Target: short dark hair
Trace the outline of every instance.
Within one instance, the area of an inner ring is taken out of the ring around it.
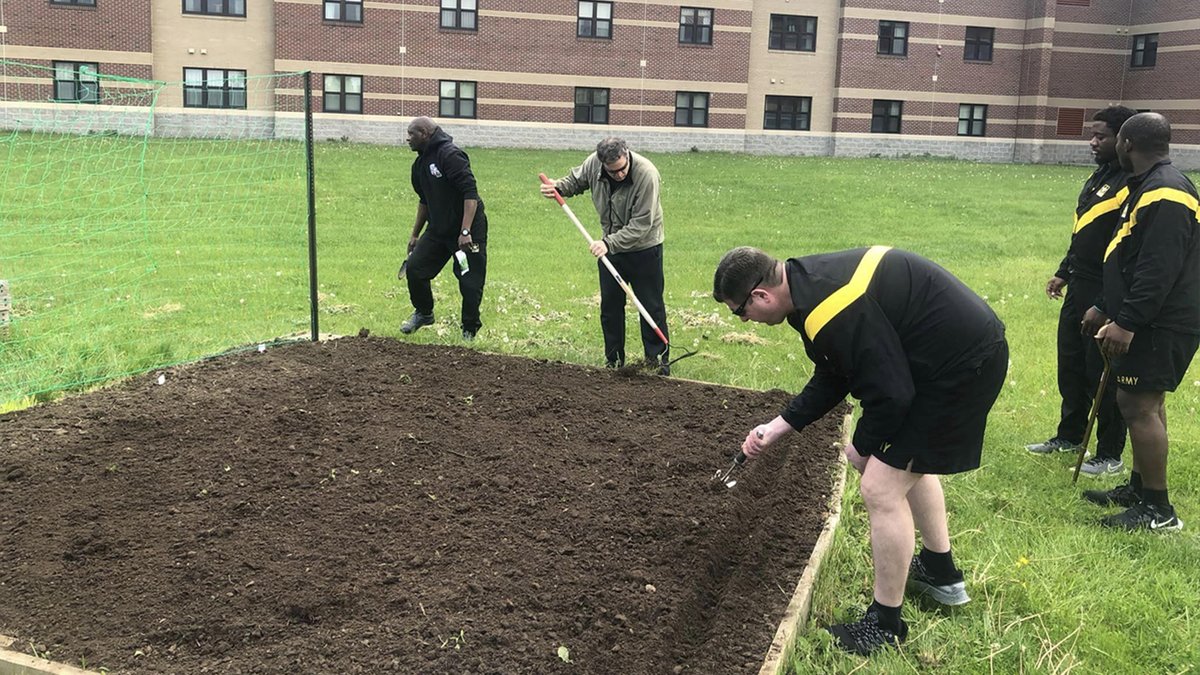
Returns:
[[[1132,117],[1122,126],[1121,135],[1132,143],[1135,149],[1141,153],[1149,155],[1168,155],[1170,149],[1171,131],[1169,123],[1165,117],[1158,113],[1139,113]]]
[[[1138,113],[1137,111],[1124,106],[1109,106],[1095,113],[1092,118],[1093,121],[1099,121],[1103,122],[1107,125],[1114,135],[1118,133],[1125,122],[1131,117]]]
[[[626,143],[623,139],[616,137],[609,137],[602,140],[597,144],[596,153],[599,160],[604,164],[611,164],[619,159],[628,153],[628,148]]]
[[[751,291],[756,281],[760,280],[770,286],[777,285],[782,279],[776,271],[778,261],[763,251],[753,247],[743,246],[728,251],[722,258],[714,274],[713,287],[713,298],[720,303],[730,299],[741,302]]]

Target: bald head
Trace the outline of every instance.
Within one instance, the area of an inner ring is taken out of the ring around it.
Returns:
[[[429,140],[440,127],[429,117],[421,116],[413,119],[408,126],[407,131],[407,141],[411,149],[417,152],[421,152],[425,147]]]
[[[1135,150],[1145,153],[1165,155],[1169,153],[1171,136],[1170,124],[1162,114],[1151,112],[1137,114],[1129,118],[1121,127],[1119,136],[1129,140]]]
[[[1165,117],[1160,114],[1151,112],[1135,114],[1123,123],[1118,133],[1115,147],[1118,160],[1123,169],[1136,175],[1143,173],[1159,162],[1169,157],[1170,143],[1170,126]]]
[[[425,116],[415,117],[410,123],[409,129],[416,129],[428,134],[432,134],[439,126],[430,118]]]

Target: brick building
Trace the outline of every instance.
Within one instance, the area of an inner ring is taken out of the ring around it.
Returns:
[[[836,155],[936,154],[993,161],[1088,162],[1084,131],[1093,111],[1113,103],[1162,112],[1172,121],[1177,162],[1200,167],[1200,89],[1194,83],[1200,60],[1200,4],[1194,0],[704,0],[642,0],[306,0],[0,0],[0,58],[47,66],[46,84],[53,96],[26,96],[23,105],[109,105],[112,100],[96,94],[146,86],[109,75],[185,83],[165,90],[157,101],[156,128],[160,133],[205,133],[247,116],[269,120],[257,128],[263,133],[294,134],[303,94],[297,78],[280,82],[255,78],[279,72],[313,71],[316,136],[399,144],[409,117],[433,115],[465,146],[587,147],[606,134],[620,134],[642,149],[710,149],[773,153]],[[5,107],[22,101],[19,87],[2,95]],[[4,82],[38,79],[5,69]]]

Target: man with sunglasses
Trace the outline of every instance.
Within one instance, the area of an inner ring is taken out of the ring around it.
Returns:
[[[752,460],[787,435],[820,418],[850,394],[863,408],[845,456],[862,475],[861,491],[869,518],[874,569],[874,600],[860,621],[828,627],[842,649],[863,655],[904,642],[909,632],[900,612],[905,588],[949,606],[969,602],[962,573],[953,562],[943,492],[938,476],[978,469],[987,416],[1004,384],[1009,356],[1002,323],[985,301],[939,265],[912,253],[878,246],[780,261],[753,247],[738,247],[725,254],[715,272],[713,296],[743,320],[775,325],[786,322],[799,333],[815,371],[803,390],[778,417],[749,431],[741,450]],[[914,526],[921,532],[922,550],[914,556]]]
[[[564,199],[591,190],[593,203],[600,217],[603,236],[591,245],[590,250],[598,259],[606,255],[618,272],[632,287],[638,299],[669,340],[664,300],[663,246],[664,236],[660,198],[660,177],[657,169],[648,159],[629,150],[624,140],[610,136],[599,142],[595,151],[566,176],[555,181],[553,186],[541,185],[541,193],[552,200],[555,189]],[[606,366],[616,368],[625,365],[625,292],[598,260],[601,297],[600,319],[604,343]],[[645,359],[663,375],[670,375],[669,348],[644,320],[639,320]]]

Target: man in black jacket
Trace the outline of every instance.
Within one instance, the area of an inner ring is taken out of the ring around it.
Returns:
[[[1049,298],[1063,300],[1057,327],[1057,381],[1061,400],[1060,419],[1056,433],[1046,441],[1025,446],[1030,452],[1042,454],[1075,450],[1082,438],[1103,368],[1103,360],[1094,340],[1080,332],[1082,317],[1100,295],[1103,254],[1112,236],[1121,208],[1129,191],[1126,185],[1130,175],[1122,169],[1116,153],[1116,137],[1123,123],[1137,113],[1128,107],[1112,106],[1097,112],[1093,118],[1091,148],[1094,160],[1099,166],[1087,181],[1078,197],[1069,249],[1055,274],[1047,281],[1045,291]],[[1094,476],[1123,470],[1121,458],[1127,432],[1116,405],[1116,387],[1107,387],[1098,408],[1096,454],[1081,466],[1082,474]]]
[[[905,587],[949,606],[968,602],[963,575],[953,562],[943,493],[938,475],[971,471],[979,466],[987,416],[1005,381],[1009,354],[1002,323],[986,303],[946,270],[915,254],[878,246],[780,261],[757,249],[743,246],[726,253],[715,272],[713,296],[743,320],[776,325],[785,321],[800,334],[815,371],[803,390],[777,418],[748,432],[741,450],[754,459],[782,437],[820,418],[850,394],[860,401],[863,410],[845,455],[862,475],[861,491],[869,517],[875,577],[874,600],[861,621],[828,628],[842,648],[862,655],[903,642],[909,630],[899,614]],[[920,530],[923,549],[914,557],[914,525]]]
[[[409,241],[406,277],[414,312],[401,326],[401,332],[408,334],[434,322],[434,300],[430,283],[451,258],[462,298],[461,337],[467,341],[473,340],[481,326],[480,309],[486,277],[488,222],[467,154],[453,144],[452,139],[429,117],[416,117],[407,128],[407,143],[418,155],[412,166],[411,183],[419,199],[415,220]],[[429,226],[422,236],[427,221]]]
[[[1191,181],[1171,164],[1169,157],[1170,126],[1162,114],[1142,112],[1130,118],[1120,129],[1116,149],[1122,166],[1131,173],[1129,192],[1114,235],[1104,254],[1102,299],[1085,316],[1083,328],[1086,335],[1096,334],[1103,352],[1113,359],[1112,374],[1118,389],[1117,402],[1129,429],[1133,458],[1131,481],[1107,492],[1085,491],[1084,498],[1097,504],[1129,507],[1125,511],[1102,519],[1104,526],[1131,530],[1176,531],[1184,527],[1168,497],[1167,480],[1168,442],[1164,392],[1176,390],[1200,344],[1200,200]]]

